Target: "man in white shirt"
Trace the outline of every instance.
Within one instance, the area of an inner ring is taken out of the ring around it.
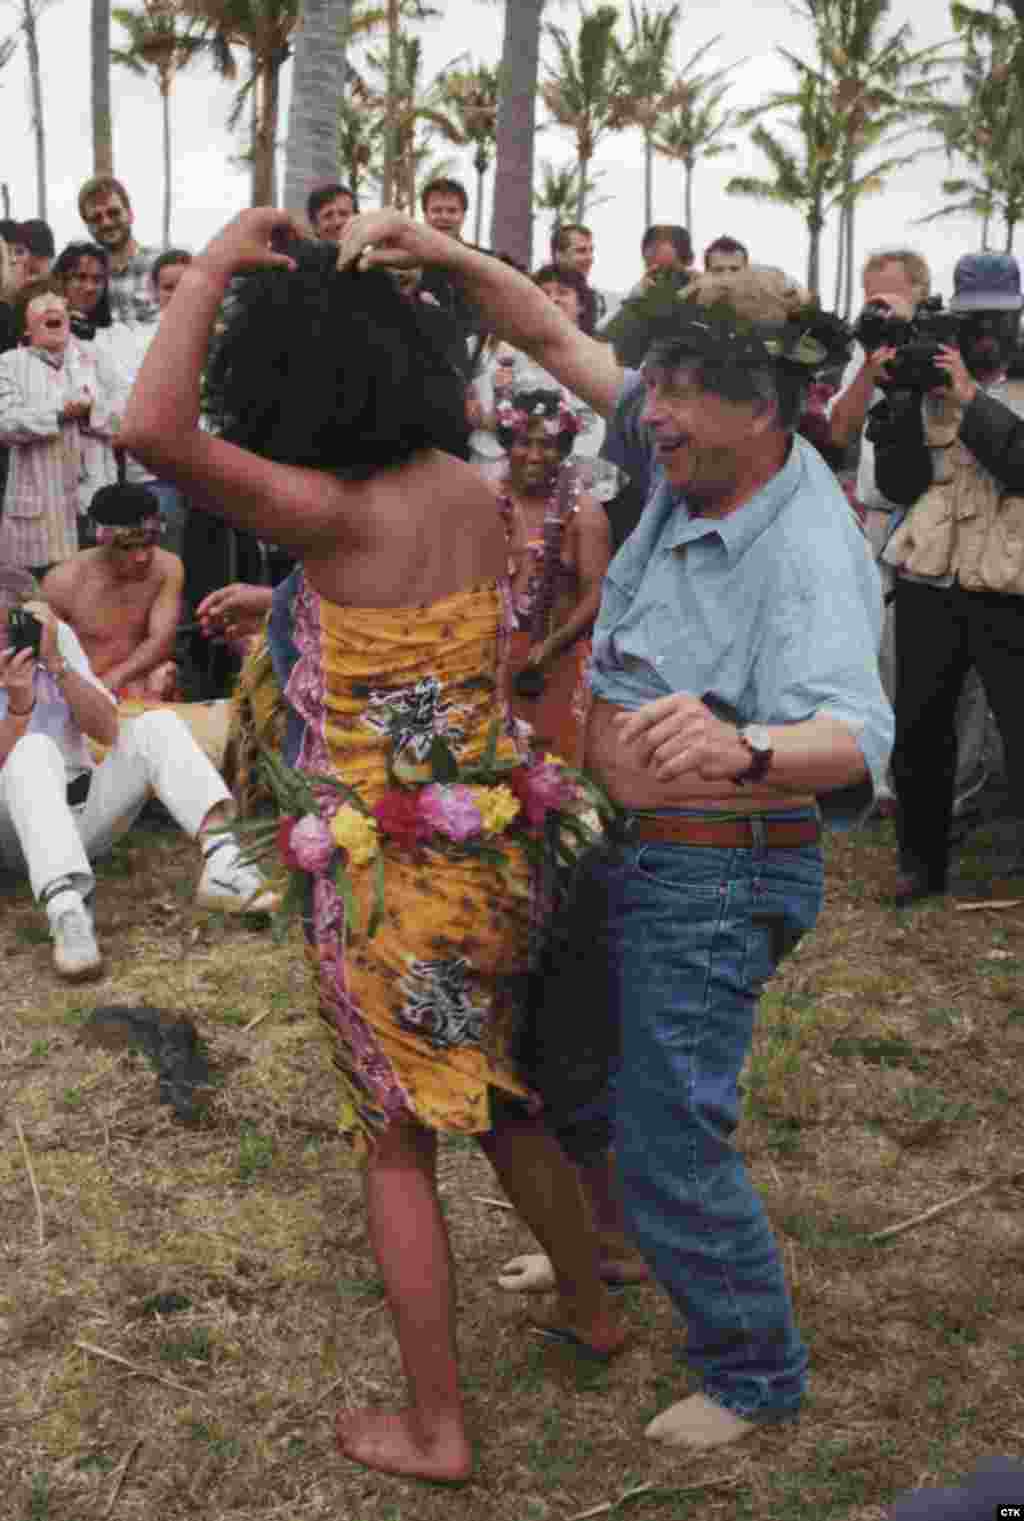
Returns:
[[[137,818],[148,798],[156,795],[182,829],[199,843],[204,861],[196,899],[202,907],[241,912],[269,912],[277,902],[258,871],[244,863],[229,826],[236,809],[230,793],[176,714],[157,710],[120,725],[113,699],[95,676],[75,634],[42,603],[30,599],[34,583],[23,571],[0,570],[0,859],[7,868],[28,876],[34,897],[47,911],[57,973],[71,982],[101,975],[103,965],[89,907],[96,882],[90,862],[103,855]],[[8,618],[12,610],[30,614],[37,624],[12,630]],[[87,739],[111,747],[104,761],[94,764]]]

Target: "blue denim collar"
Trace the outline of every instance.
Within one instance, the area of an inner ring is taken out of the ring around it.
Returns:
[[[667,552],[709,536],[718,538],[730,563],[735,563],[775,520],[797,491],[803,473],[802,450],[808,446],[794,435],[787,459],[779,471],[737,509],[723,518],[692,517],[680,510],[675,522],[667,526],[662,546]],[[663,489],[676,507],[685,508],[685,498],[682,493],[675,493],[667,484]]]

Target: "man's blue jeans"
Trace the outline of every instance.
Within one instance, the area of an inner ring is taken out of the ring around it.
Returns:
[[[824,886],[820,847],[722,849],[681,845],[630,845],[599,858],[593,869],[602,875],[607,898],[606,942],[621,1021],[621,1064],[616,1081],[616,1153],[628,1224],[643,1255],[688,1325],[687,1357],[707,1396],[742,1417],[771,1421],[797,1411],[806,1385],[807,1352],[796,1329],[778,1247],[740,1156],[729,1141],[739,1119],[738,1079],[750,1046],[759,996],[778,961],[817,920]]]

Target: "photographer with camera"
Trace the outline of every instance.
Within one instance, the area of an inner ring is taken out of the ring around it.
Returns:
[[[258,870],[245,864],[228,828],[236,809],[226,786],[176,714],[158,710],[120,724],[113,698],[95,675],[74,631],[39,600],[33,578],[21,569],[0,568],[0,865],[28,877],[35,898],[47,912],[57,974],[71,982],[96,977],[103,971],[90,908],[95,882],[91,862],[109,851],[115,839],[132,825],[150,796],[158,797],[182,829],[197,840],[204,860],[196,901],[203,907],[232,911],[269,912],[277,903]],[[87,738],[111,748],[103,761],[95,766]]]
[[[1008,402],[1003,382],[1024,301],[1017,261],[1007,254],[975,253],[959,259],[948,316],[928,321],[888,374],[886,397],[868,421],[878,487],[890,501],[909,509],[887,543],[882,559],[895,572],[896,733],[892,770],[900,807],[898,827],[900,871],[894,899],[905,904],[946,890],[956,762],[955,710],[969,672],[977,670],[1005,747],[1007,777],[1018,790],[1024,783],[1024,728],[1017,689],[1024,636],[1024,419]],[[1015,814],[1024,818],[1024,800],[1015,801]]]

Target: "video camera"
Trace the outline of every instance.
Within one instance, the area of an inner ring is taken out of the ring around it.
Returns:
[[[853,330],[855,337],[868,354],[884,347],[892,347],[897,351],[877,384],[882,391],[905,390],[924,392],[950,383],[947,374],[935,366],[934,361],[942,346],[958,346],[964,318],[943,310],[941,297],[936,296],[920,303],[909,320],[895,316],[885,300],[870,300],[862,311]]]

